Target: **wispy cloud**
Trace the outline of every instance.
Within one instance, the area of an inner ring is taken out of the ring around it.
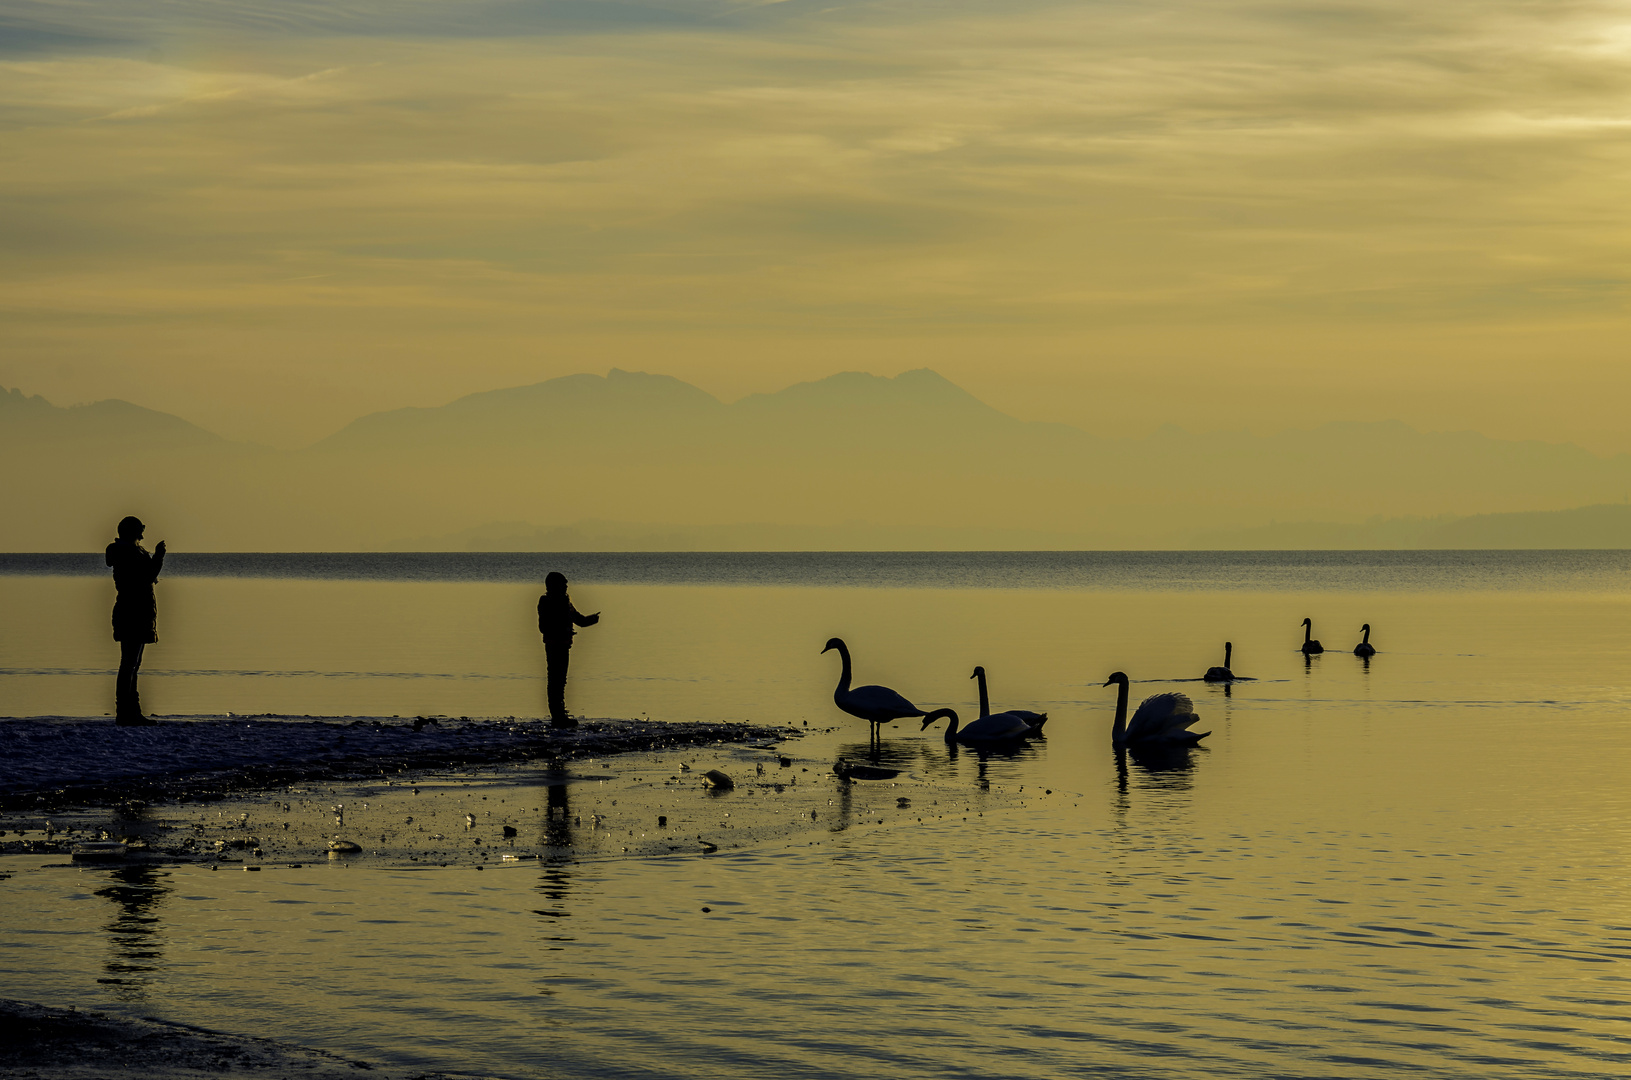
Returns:
[[[1034,333],[1091,341],[1108,326],[1413,325],[1622,319],[1631,279],[1623,254],[1631,113],[1631,8],[1605,3],[895,3],[430,3],[12,3],[0,3],[0,131],[2,310],[43,334],[25,349],[104,349],[125,319],[191,320],[234,342],[277,310],[318,336],[342,329],[458,344],[497,334],[495,381],[527,335],[600,342],[615,351],[737,335],[829,337]],[[145,330],[128,348],[154,364]]]

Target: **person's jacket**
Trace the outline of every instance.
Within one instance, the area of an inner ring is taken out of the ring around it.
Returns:
[[[105,561],[113,570],[113,576],[120,603],[153,607],[153,586],[162,569],[163,554],[149,554],[139,543],[127,540],[117,540],[108,545],[105,552]]]
[[[546,644],[571,644],[575,632],[573,626],[586,627],[598,623],[599,615],[585,616],[577,611],[566,594],[546,594],[538,599],[538,620],[539,630]]]

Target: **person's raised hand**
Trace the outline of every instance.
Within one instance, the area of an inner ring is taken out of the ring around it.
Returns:
[[[155,545],[155,553],[159,555],[165,554],[166,550],[166,542],[162,540]]]

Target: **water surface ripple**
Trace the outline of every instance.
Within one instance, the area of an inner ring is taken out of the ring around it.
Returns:
[[[856,678],[973,713],[972,665],[988,668],[995,704],[1048,709],[1048,738],[1020,754],[958,751],[909,724],[886,729],[882,758],[936,789],[884,823],[835,804],[832,827],[717,855],[569,860],[476,870],[369,869],[319,861],[257,873],[193,866],[117,871],[42,867],[59,859],[13,856],[0,865],[0,995],[113,1009],[310,1044],[354,1057],[510,1077],[1150,1077],[1608,1078],[1631,1072],[1631,663],[1631,599],[1624,553],[1430,553],[1240,557],[1245,584],[1229,584],[1226,557],[1181,553],[1122,560],[1107,584],[1064,556],[1068,584],[981,588],[1026,560],[951,555],[909,582],[881,556],[892,584],[823,580],[819,564],[796,581],[752,579],[794,557],[748,557],[722,581],[675,574],[676,555],[663,581],[573,577],[580,608],[607,613],[575,649],[573,699],[589,715],[774,722],[812,732],[790,745],[812,762],[860,753],[866,730],[831,707],[836,661],[819,649],[835,633],[855,652]],[[159,712],[538,715],[534,580],[449,576],[434,580],[188,577],[163,582],[150,693]],[[0,575],[0,600],[26,630],[0,628],[0,695],[17,714],[91,715],[104,710],[108,584],[89,575]],[[1181,759],[1118,759],[1108,744],[1115,669],[1131,674],[1136,694],[1189,693],[1212,736]],[[521,787],[505,794],[538,829],[549,819],[546,791]],[[1228,640],[1245,683],[1197,683]],[[1297,650],[1305,615],[1331,651],[1307,661]],[[610,780],[596,789],[614,829],[624,809]],[[1367,662],[1349,653],[1365,622],[1380,653]],[[528,566],[615,566],[551,555]],[[697,788],[673,796],[725,811]],[[876,788],[855,807],[895,802]]]

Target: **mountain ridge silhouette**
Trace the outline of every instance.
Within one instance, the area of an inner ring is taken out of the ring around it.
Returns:
[[[193,550],[354,550],[396,545],[405,537],[450,537],[495,522],[613,537],[756,535],[780,544],[804,535],[827,547],[935,537],[935,545],[1186,546],[1201,535],[1238,536],[1293,520],[1340,530],[1366,521],[1560,511],[1617,502],[1631,489],[1631,456],[1601,457],[1572,444],[1494,439],[1476,432],[1423,432],[1397,421],[1339,421],[1261,436],[1246,431],[1194,433],[1167,426],[1135,438],[1109,438],[1067,425],[1026,421],[1004,414],[928,368],[886,377],[850,371],[727,403],[673,376],[612,369],[466,395],[440,406],[389,410],[363,416],[304,449],[281,452],[226,440],[178,418],[117,400],[64,408],[14,390],[0,393],[0,440],[9,458],[0,544],[12,550],[82,550],[127,511],[175,522],[166,535],[190,533]],[[1403,524],[1387,535],[1415,535]]]

